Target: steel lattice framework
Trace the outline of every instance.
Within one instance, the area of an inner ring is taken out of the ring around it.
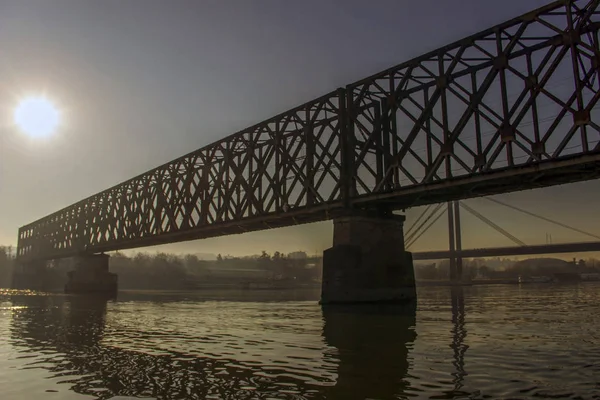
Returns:
[[[19,229],[18,256],[23,260],[59,258],[83,252],[106,251],[216,236],[328,219],[340,212],[355,208],[400,208],[596,178],[600,172],[600,123],[596,106],[600,97],[599,0],[556,2],[357,82],[260,123],[90,197]]]

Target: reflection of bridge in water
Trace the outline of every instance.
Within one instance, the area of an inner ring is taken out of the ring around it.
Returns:
[[[284,398],[296,399],[298,394],[278,392],[284,387],[291,388],[307,398],[361,399],[366,398],[390,399],[400,397],[412,389],[406,377],[410,376],[409,351],[416,338],[415,306],[326,306],[322,308],[323,323],[322,338],[331,349],[324,349],[323,357],[336,375],[332,386],[325,378],[320,384],[310,383],[294,378],[285,368],[275,369],[270,365],[266,370],[258,363],[245,364],[234,359],[209,357],[161,349],[159,355],[122,349],[118,344],[118,332],[106,333],[107,301],[103,299],[74,296],[67,297],[47,296],[12,296],[12,306],[25,306],[13,315],[11,333],[14,346],[27,352],[44,350],[44,354],[32,361],[30,366],[43,365],[53,377],[58,377],[76,393],[92,395],[104,400],[117,395],[121,396],[193,399],[217,398],[246,398],[259,393]],[[452,385],[447,391],[448,398],[469,394],[464,391],[466,340],[464,293],[462,287],[453,287],[451,291],[451,324],[453,362]],[[160,296],[160,302],[182,301],[180,297]],[[106,340],[108,336],[117,335],[116,340]],[[55,350],[60,357],[56,356],[47,350]],[[137,334],[142,337],[148,333],[141,331]]]
[[[465,326],[465,314],[464,293],[462,287],[451,287],[452,321],[453,327],[452,332],[453,340],[451,346],[453,353],[453,363],[455,370],[453,382],[454,384],[454,395],[458,394],[462,388],[464,383],[464,379],[467,374],[465,370],[465,356],[468,346],[464,343],[467,335],[467,332]],[[468,393],[462,393],[468,396]]]
[[[343,308],[329,306],[323,309],[323,340],[330,349],[324,349],[323,357],[335,377],[332,382],[311,383],[294,377],[284,366],[275,362],[265,366],[255,363],[246,364],[238,360],[221,357],[187,354],[162,348],[159,355],[119,348],[118,332],[106,332],[107,308],[106,301],[80,297],[32,296],[13,296],[13,306],[26,306],[13,315],[11,334],[14,346],[27,352],[44,350],[42,354],[30,361],[31,367],[46,368],[52,377],[60,377],[64,385],[77,393],[95,396],[100,399],[107,399],[117,395],[124,396],[181,399],[230,398],[252,398],[258,394],[282,399],[311,398],[332,398],[355,399],[371,398],[390,399],[402,396],[410,385],[404,377],[409,373],[408,349],[416,338],[414,306],[366,306]],[[464,362],[458,361],[457,377]],[[147,333],[140,331],[139,336],[144,337]]]
[[[89,287],[90,281],[100,285],[109,263],[92,268],[98,259],[90,256],[103,252],[219,236],[334,219],[333,247],[325,252],[322,302],[388,301],[414,297],[414,277],[410,255],[403,250],[403,218],[391,214],[394,210],[593,179],[600,175],[599,74],[600,57],[598,0],[558,1],[351,84],[236,133],[26,225],[19,229],[18,255],[20,262],[35,271],[47,260],[79,255],[84,260],[73,276],[72,288]],[[460,268],[453,268],[453,277],[460,276]]]

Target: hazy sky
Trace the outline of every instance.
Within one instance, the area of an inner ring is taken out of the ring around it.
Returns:
[[[103,0],[0,0],[0,243],[15,244],[18,227],[215,140],[331,90],[545,4],[543,0],[419,0],[306,0],[298,1],[252,0]],[[175,251],[245,254],[265,249],[320,251],[331,244],[331,223],[324,223],[180,244],[170,247]],[[499,196],[513,203],[600,234],[596,211],[598,182]],[[51,139],[31,140],[12,126],[12,111],[21,97],[45,91],[65,111],[65,125]],[[543,243],[547,232],[552,233],[554,242],[590,239],[515,213],[481,199],[470,201],[471,205],[528,243]],[[464,213],[464,247],[500,246],[511,243]],[[424,236],[414,249],[435,249],[447,247],[445,217],[430,234]],[[409,221],[416,213],[409,210]]]

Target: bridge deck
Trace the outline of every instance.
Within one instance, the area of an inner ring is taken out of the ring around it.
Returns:
[[[530,255],[571,253],[600,251],[600,242],[580,242],[578,243],[552,244],[523,246],[500,247],[496,248],[469,249],[453,252],[445,250],[437,251],[417,252],[413,253],[413,260],[437,260],[448,259],[452,257],[472,258],[504,256]]]

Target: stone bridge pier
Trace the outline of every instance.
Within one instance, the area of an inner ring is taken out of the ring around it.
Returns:
[[[405,251],[403,228],[405,217],[388,213],[357,212],[350,215],[342,216],[334,219],[333,246],[323,252],[323,272],[321,304],[350,303],[400,303],[416,300],[414,271],[411,253]]]
[[[62,260],[67,264],[60,263],[60,267],[56,270],[58,264],[44,260],[35,260],[19,262],[13,276],[12,287],[16,289],[43,290],[56,290],[64,284],[64,293],[83,294],[117,294],[117,275],[109,272],[109,256],[104,254],[88,254]],[[63,275],[64,265],[70,265],[72,269],[67,273],[66,282]]]
[[[16,289],[39,290],[43,290],[47,289],[46,285],[47,281],[47,265],[46,261],[30,261],[32,262],[19,263],[14,271],[12,279],[12,288]]]
[[[109,256],[105,254],[93,254],[91,255],[85,255],[76,257],[74,261],[74,269],[68,273],[68,279],[64,289],[65,293],[84,294],[116,294],[118,286],[118,282],[117,275],[109,272]]]

